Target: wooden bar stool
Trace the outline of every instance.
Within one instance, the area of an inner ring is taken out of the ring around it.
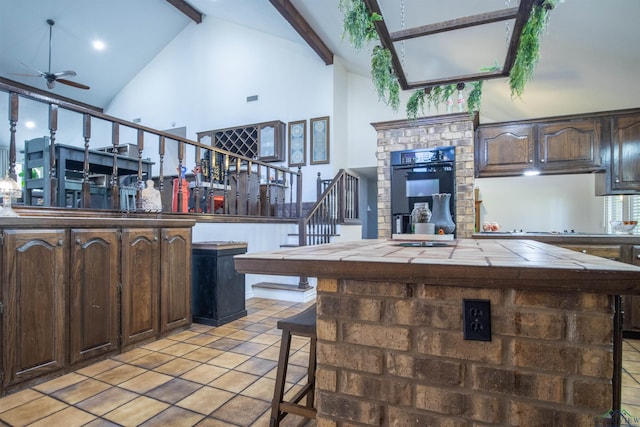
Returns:
[[[270,427],[276,427],[280,425],[280,421],[289,413],[299,415],[308,419],[316,419],[316,410],[314,404],[315,373],[316,365],[316,303],[302,312],[289,318],[278,321],[277,327],[282,330],[282,335],[272,407],[270,423]],[[291,340],[292,335],[310,337],[310,347],[308,369],[308,382],[289,402],[283,400],[286,376],[288,364]],[[306,405],[298,404],[306,395]]]

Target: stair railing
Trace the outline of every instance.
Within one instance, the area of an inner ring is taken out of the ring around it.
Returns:
[[[329,243],[331,237],[337,235],[337,224],[357,223],[359,219],[358,203],[359,199],[359,177],[345,170],[341,169],[326,187],[307,215],[299,219],[299,245],[303,246]]]
[[[329,243],[332,236],[337,235],[337,224],[355,223],[359,221],[359,177],[343,169],[342,168],[332,180],[322,180],[319,175],[317,185],[319,196],[317,201],[306,216],[300,218],[298,224],[299,246],[308,246]],[[298,288],[303,289],[309,289],[308,277],[300,276]]]

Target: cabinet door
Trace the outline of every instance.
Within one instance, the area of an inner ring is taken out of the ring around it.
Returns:
[[[543,171],[569,173],[594,171],[601,167],[600,152],[600,145],[601,125],[599,119],[584,119],[568,122],[538,125],[538,137],[539,143],[538,147],[539,169]]]
[[[71,245],[69,299],[69,326],[70,360],[71,364],[89,359],[116,350],[118,346],[118,311],[117,288],[119,279],[118,258],[119,253],[118,230],[71,229],[70,237]]]
[[[160,305],[161,309],[160,324],[160,331],[163,333],[182,326],[188,326],[191,322],[191,229],[162,229],[161,250],[161,274]]]
[[[121,315],[122,343],[123,347],[137,342],[156,338],[159,327],[158,321],[159,255],[160,255],[157,229],[150,228],[148,229],[123,229],[121,247],[121,270],[122,277],[121,300]]]
[[[477,175],[481,177],[488,176],[501,176],[518,175],[535,166],[534,149],[535,145],[533,124],[518,125],[487,126],[478,129],[476,149],[477,168]]]
[[[66,294],[68,279],[66,234],[64,230],[8,230],[3,232],[2,265],[2,293],[5,312],[3,320],[3,363],[5,374],[4,385],[9,386],[63,368],[66,361],[66,336],[65,332],[66,316]]]
[[[627,115],[614,118],[612,124],[612,153],[611,176],[611,188],[613,191],[620,190],[627,190],[640,191],[640,114],[634,115]]]

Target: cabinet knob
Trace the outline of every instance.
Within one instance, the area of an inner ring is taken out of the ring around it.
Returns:
[[[155,241],[158,241],[158,237],[156,236],[155,235],[153,240]]]
[[[531,159],[530,158],[529,163],[533,163],[533,160]]]
[[[636,258],[639,259],[640,259],[640,254],[638,254]]]
[[[545,159],[542,159],[540,160],[542,164],[543,163],[545,162]]]
[[[77,245],[81,245],[82,243],[82,242],[79,238],[78,239],[77,238],[75,242]]]
[[[587,250],[585,249],[584,248],[581,252],[585,254],[587,253]]]
[[[615,180],[616,183],[620,183],[620,181],[617,177]]]
[[[59,240],[58,240],[57,244],[59,245],[57,246],[62,246],[64,245],[64,241],[65,240],[61,239]]]

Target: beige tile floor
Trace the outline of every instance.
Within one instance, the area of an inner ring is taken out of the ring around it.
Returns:
[[[265,427],[269,425],[269,407],[273,392],[281,331],[276,328],[277,321],[300,312],[309,305],[252,298],[247,303],[248,316],[219,327],[194,324],[190,329],[59,377],[0,399],[0,425],[21,426],[71,427],[76,426],[255,426]],[[635,417],[640,417],[640,340],[624,340],[622,408]],[[288,394],[294,394],[305,382],[308,357],[308,339],[294,338],[287,382]],[[284,426],[297,425],[302,418],[290,416],[283,421]]]

